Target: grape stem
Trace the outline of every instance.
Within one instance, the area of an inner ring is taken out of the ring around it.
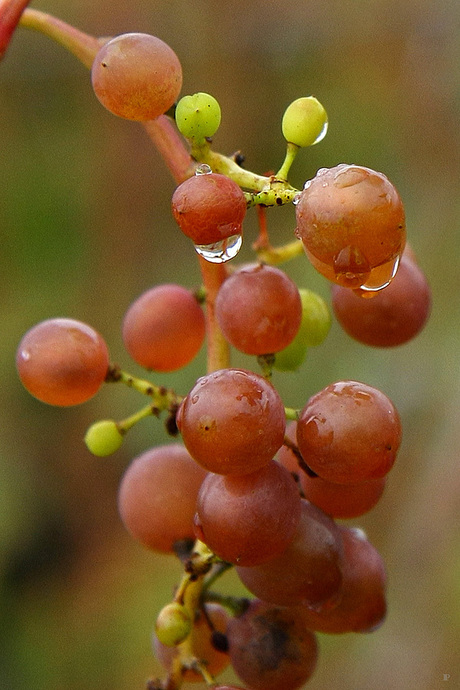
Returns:
[[[39,31],[50,38],[54,40],[65,48],[81,61],[86,67],[90,68],[98,51],[111,37],[97,38],[81,31],[69,24],[49,14],[33,9],[27,8],[23,13],[19,22],[21,26]]]
[[[141,379],[122,370],[116,365],[110,365],[105,379],[105,383],[120,382],[137,391],[152,398],[153,402],[149,407],[152,413],[158,413],[165,410],[169,410],[178,406],[183,398],[171,389],[156,385],[147,380]]]

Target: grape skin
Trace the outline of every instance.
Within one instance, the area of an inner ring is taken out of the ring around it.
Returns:
[[[240,616],[230,620],[227,630],[230,660],[238,676],[253,690],[299,690],[312,675],[317,663],[318,649],[315,634],[307,628],[305,611],[300,608],[292,609],[278,607],[256,599],[251,602],[247,610]]]
[[[302,514],[295,536],[281,555],[261,565],[252,567],[236,567],[237,574],[249,591],[260,599],[281,606],[295,606],[303,603],[316,608],[327,608],[336,604],[341,591],[343,546],[341,534],[338,527],[332,519],[311,503],[302,499]]]
[[[164,372],[171,372],[186,366],[197,354],[202,346],[205,336],[205,319],[203,311],[193,294],[183,286],[172,284],[162,284],[147,290],[134,301],[125,314],[122,327],[122,337],[126,349],[135,362],[148,369]]]
[[[294,282],[282,271],[276,267],[259,264],[251,264],[240,269],[227,278],[218,292],[215,306],[217,319],[226,338],[234,347],[247,354],[261,355],[274,353],[284,349],[293,341],[300,327],[302,315],[302,305],[299,292]]]
[[[172,197],[172,209],[173,215],[182,232],[191,239],[197,245],[207,245],[215,243],[232,236],[241,233],[243,220],[246,213],[246,200],[240,187],[231,179],[224,175],[215,173],[191,176],[176,188]]]
[[[330,169],[320,169],[315,177],[306,183],[296,205],[297,235],[302,241],[308,256],[317,270],[330,280],[351,288],[358,288],[370,279],[372,271],[380,272],[381,267],[387,266],[403,253],[405,242],[405,216],[402,202],[396,189],[384,174],[361,166],[341,164]],[[383,271],[391,273],[390,268]]]
[[[376,505],[383,493],[386,482],[386,477],[350,484],[339,484],[328,481],[318,476],[312,477],[303,471],[294,452],[284,444],[277,455],[277,460],[287,469],[298,477],[298,481],[305,498],[322,510],[328,515],[334,518],[347,519],[360,516],[366,513]],[[286,437],[294,443],[296,439],[297,422],[293,421],[286,426]]]
[[[93,328],[84,323],[71,319],[57,318],[43,321],[31,328],[23,337],[18,347],[16,357],[16,365],[21,382],[32,395],[45,403],[58,406],[70,406],[85,402],[95,395],[105,380],[109,365],[109,353],[104,340]]]
[[[193,388],[182,402],[177,415],[177,423],[185,445],[194,459],[209,471],[221,474],[241,474],[253,472],[269,463],[283,442],[286,423],[284,407],[279,395],[271,383],[258,374],[242,369],[223,369],[199,378]]]
[[[120,483],[118,497],[118,509],[124,525],[133,537],[152,550],[167,553],[172,553],[175,542],[186,539],[194,541],[193,520],[198,492],[206,473],[201,467],[194,462],[184,447],[177,443],[155,447],[145,452],[133,460],[127,468]]]
[[[431,309],[431,291],[423,271],[404,253],[396,275],[390,284],[371,299],[363,299],[348,289],[337,285],[332,285],[332,307],[338,321],[344,330],[357,341],[370,346],[379,347],[392,347],[401,345],[413,339],[424,327]]]
[[[298,448],[312,470],[322,478],[335,483],[355,483],[385,476],[393,466],[402,436],[401,424],[398,412],[390,400],[380,391],[366,384],[354,381],[341,381],[329,385],[310,399],[302,410],[297,425],[297,440]]]
[[[339,634],[349,632],[370,632],[376,630],[384,621],[387,609],[385,592],[386,586],[386,574],[383,559],[377,550],[368,540],[362,530],[341,526],[340,530],[343,538],[344,554],[342,596],[337,606],[329,611],[316,612],[311,610],[307,612],[308,626],[317,631],[332,634]]]
[[[99,101],[113,114],[130,120],[143,121],[155,119],[167,111],[174,103],[179,95],[182,84],[182,69],[178,58],[170,46],[157,37],[142,33],[126,33],[109,40],[99,51],[95,58],[91,73],[93,89]]]
[[[196,536],[210,547],[219,557],[228,562],[246,566],[256,565],[265,562],[278,555],[284,550],[293,536],[299,522],[301,513],[301,500],[295,483],[287,470],[272,460],[268,465],[251,474],[226,476],[213,474],[208,474],[201,486],[197,501]]]

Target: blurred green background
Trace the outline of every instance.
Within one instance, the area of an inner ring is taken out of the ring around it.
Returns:
[[[373,635],[321,636],[319,668],[308,686],[314,690],[427,689],[460,687],[460,373],[459,362],[460,40],[460,5],[457,0],[309,0],[284,3],[262,1],[104,0],[36,0],[31,7],[51,12],[97,36],[136,30],[157,34],[174,48],[184,65],[183,94],[209,90],[221,103],[223,120],[214,145],[226,154],[241,148],[248,167],[260,173],[280,166],[285,149],[279,126],[284,108],[297,97],[314,93],[325,106],[330,118],[329,134],[321,144],[301,153],[292,170],[292,182],[299,186],[319,168],[347,161],[384,171],[399,189],[406,206],[409,240],[433,288],[433,311],[429,325],[414,342],[390,351],[371,350],[350,340],[335,323],[326,344],[313,351],[298,375],[276,374],[274,381],[288,406],[302,406],[310,395],[333,380],[350,377],[380,387],[400,408],[405,439],[382,501],[367,517],[357,520],[387,561],[389,613],[385,625]],[[32,399],[17,380],[13,357],[22,334],[37,321],[54,316],[68,316],[89,322],[106,336],[114,360],[138,374],[121,347],[120,322],[129,303],[152,284],[169,281],[196,286],[201,279],[193,250],[174,225],[168,204],[174,185],[141,126],[112,117],[93,96],[87,70],[45,37],[20,28],[0,68],[0,300],[2,313],[0,463],[0,687],[6,690],[123,690],[143,687],[147,678],[160,672],[150,650],[150,633],[157,610],[168,600],[181,571],[173,558],[154,556],[132,541],[121,526],[116,507],[117,484],[127,462],[146,448],[166,440],[161,421],[144,421],[112,459],[95,460],[81,443],[87,426],[98,417],[125,417],[145,403],[132,391],[109,387],[82,408],[54,409]],[[285,267],[299,285],[316,289],[329,300],[329,287],[301,257]],[[291,207],[267,213],[274,242],[291,239],[295,221]],[[204,367],[203,353],[181,373],[155,379],[186,393]],[[242,258],[247,261],[256,231],[255,214],[249,214]],[[222,584],[230,590],[238,587],[230,574]],[[254,364],[236,356],[234,364]]]

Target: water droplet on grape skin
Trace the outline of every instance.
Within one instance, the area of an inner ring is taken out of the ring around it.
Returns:
[[[234,258],[240,250],[242,245],[242,234],[236,234],[217,242],[206,245],[195,245],[196,252],[206,260],[211,263],[215,263],[219,264],[224,263]]]
[[[292,201],[293,204],[296,205],[300,202],[301,196],[301,192],[295,194]]]
[[[334,176],[333,185],[338,188],[343,188],[352,186],[361,183],[369,176],[367,170],[343,164],[340,164]]]
[[[398,254],[389,261],[372,269],[365,283],[360,286],[355,292],[362,297],[372,297],[389,285],[395,276],[397,272],[402,254]]]
[[[200,175],[204,175],[213,173],[211,167],[207,164],[200,164],[195,170],[195,175],[199,176]]]
[[[336,281],[345,287],[358,288],[368,279],[371,273],[371,269],[368,260],[358,247],[349,245],[343,248],[334,259],[333,265]]]

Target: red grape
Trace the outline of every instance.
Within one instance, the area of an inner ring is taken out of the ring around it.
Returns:
[[[243,614],[230,620],[227,630],[230,660],[238,676],[253,690],[298,690],[310,678],[316,667],[318,651],[315,634],[305,625],[306,613],[300,608],[291,609],[275,606],[259,600],[253,600]]]
[[[226,475],[208,474],[201,487],[197,501],[196,536],[205,543],[223,560],[245,566],[255,565],[269,560],[282,552],[292,538],[299,522],[301,511],[301,500],[295,483],[287,470],[272,460],[268,465],[253,473],[241,475]]]
[[[193,520],[198,492],[206,473],[191,457],[181,444],[171,444],[156,447],[145,452],[133,460],[127,468],[120,483],[118,499],[119,512],[125,526],[133,537],[149,548],[156,551],[172,553],[175,542],[186,539],[194,541]]]
[[[290,344],[298,332],[302,316],[302,305],[298,289],[292,280],[282,271],[276,267],[259,264],[251,264],[240,269],[227,278],[220,288],[215,304],[217,320],[227,340],[235,347],[245,353],[258,355],[278,352]]]
[[[302,515],[296,532],[293,539],[282,554],[266,563],[251,567],[236,567],[239,578],[251,593],[265,601],[282,606],[294,606],[304,603],[317,609],[327,608],[336,604],[341,591],[342,575],[341,569],[343,552],[342,538],[338,527],[332,519],[306,500],[302,500]]]
[[[382,477],[390,470],[395,460],[402,434],[400,418],[395,407],[384,393],[368,385],[353,381],[341,381],[329,385],[310,399],[303,409],[297,424],[297,441],[299,450],[312,470],[322,478],[335,483],[354,483]]]
[[[383,493],[386,481],[385,477],[378,478],[353,484],[337,484],[318,477],[311,477],[302,472],[300,478],[300,485],[306,498],[317,506],[327,514],[334,518],[348,519],[360,516],[368,512],[377,504]]]
[[[431,306],[431,293],[429,285],[424,274],[414,261],[407,257],[405,252],[402,258],[396,276],[390,284],[371,299],[363,299],[353,291],[338,285],[332,286],[332,304],[335,315],[343,328],[351,337],[364,344],[377,347],[386,347],[397,346],[407,342],[416,336],[423,328],[428,318]]]
[[[193,294],[183,286],[172,284],[163,284],[146,291],[132,303],[125,315],[122,329],[124,345],[131,356],[137,363],[146,368],[164,372],[174,371],[188,364],[197,354],[203,343],[205,335],[205,319],[203,311]]]
[[[373,290],[380,289],[390,281],[394,274],[405,243],[405,217],[403,205],[396,189],[383,174],[361,166],[341,164],[330,169],[320,169],[315,177],[307,182],[297,201],[296,211],[297,225],[296,233],[303,243],[308,256],[317,270],[333,282],[352,288],[362,287]]]
[[[319,612],[309,610],[307,625],[317,631],[334,634],[349,632],[371,632],[380,626],[384,620],[386,613],[386,598],[385,594],[386,578],[385,568],[382,557],[360,529],[340,527],[344,544],[344,556],[342,598],[336,607],[330,610]]]
[[[44,321],[31,328],[23,337],[19,345],[16,356],[16,363],[19,376],[23,384],[30,393],[41,401],[52,405],[67,406],[78,404],[86,401],[96,394],[106,377],[109,364],[109,353],[104,340],[93,328],[79,321],[63,318],[57,318]]]
[[[190,177],[176,188],[172,198],[172,210],[174,218],[184,234],[193,240],[196,245],[210,245],[230,237],[241,233],[243,220],[246,213],[246,200],[240,187],[231,179],[224,175],[211,172],[207,174],[200,174]]]
[[[177,417],[177,423],[185,445],[194,459],[209,471],[221,474],[241,474],[253,472],[269,463],[283,442],[285,429],[285,413],[282,401],[272,384],[258,374],[241,369],[223,369],[209,374],[200,378],[181,404]]]
[[[375,506],[383,493],[386,481],[386,477],[350,484],[339,484],[328,481],[318,476],[309,476],[299,465],[298,460],[292,449],[284,444],[277,454],[277,460],[292,473],[297,475],[300,487],[306,499],[322,510],[328,515],[334,518],[349,518],[361,516]],[[293,421],[288,424],[286,430],[286,438],[295,443],[297,427],[297,422]]]
[[[91,75],[94,92],[101,103],[113,114],[132,120],[142,121],[155,119],[167,111],[174,103],[179,95],[182,84],[182,70],[178,57],[170,47],[160,39],[152,35],[141,33],[126,33],[109,40],[99,51],[93,63]]]

